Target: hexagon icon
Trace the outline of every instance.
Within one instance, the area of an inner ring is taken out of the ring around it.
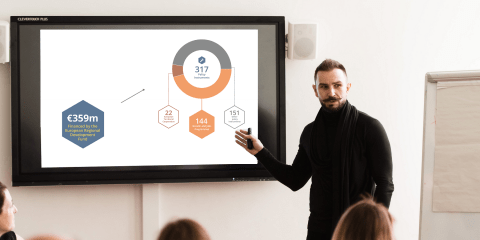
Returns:
[[[203,139],[204,138],[214,132],[215,128],[215,120],[214,116],[213,116],[202,110],[189,117],[189,131],[195,135]]]
[[[66,110],[62,112],[62,136],[73,143],[80,147],[84,148],[95,142],[104,136],[104,112],[83,100]]]
[[[169,105],[167,105],[167,106],[158,111],[158,123],[168,128],[170,128],[179,123],[179,111],[171,106]]]
[[[244,124],[245,122],[245,111],[241,109],[236,106],[233,106],[225,111],[224,114],[224,123],[229,126],[235,129]]]

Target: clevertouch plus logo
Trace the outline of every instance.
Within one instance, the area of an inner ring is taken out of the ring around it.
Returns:
[[[38,18],[24,17],[20,17],[16,19],[19,21],[48,21],[48,18]]]

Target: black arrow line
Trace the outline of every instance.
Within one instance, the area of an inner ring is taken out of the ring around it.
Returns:
[[[142,90],[128,98],[121,102],[122,103],[126,101],[136,95],[145,90],[146,89],[142,89]]]

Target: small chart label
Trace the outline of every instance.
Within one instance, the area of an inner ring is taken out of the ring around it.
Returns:
[[[189,117],[189,131],[195,135],[203,139],[204,138],[209,135],[215,131],[215,120],[214,116],[213,116],[202,110]]]
[[[208,87],[212,85],[216,82],[219,77],[221,72],[221,68],[220,63],[217,57],[212,53],[208,51],[203,50],[199,50],[192,53],[187,57],[184,63],[183,68],[183,72],[186,80],[193,86],[199,88],[204,88]]]
[[[166,107],[158,111],[158,122],[162,125],[168,128],[170,128],[175,125],[179,123],[179,111],[171,106],[166,106]]]
[[[235,129],[244,124],[245,122],[245,111],[241,109],[236,106],[234,106],[228,109],[224,112],[224,116],[225,124]]]

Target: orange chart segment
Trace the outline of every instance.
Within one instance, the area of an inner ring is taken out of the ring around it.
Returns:
[[[174,77],[181,75],[183,75],[183,66],[179,65],[181,66],[177,65],[173,65],[172,68],[172,73]]]
[[[192,85],[188,82],[183,74],[173,77],[178,87],[186,94],[192,97],[202,99],[209,98],[214,96],[218,94],[228,85],[231,75],[231,69],[222,69],[219,77],[217,81],[212,85],[206,88],[198,88]]]

